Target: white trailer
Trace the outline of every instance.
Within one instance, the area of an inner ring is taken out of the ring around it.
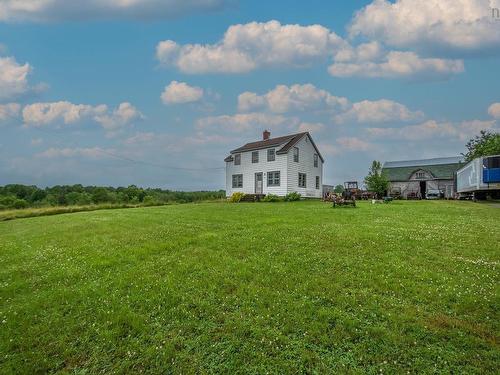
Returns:
[[[473,196],[480,199],[484,198],[488,195],[496,195],[500,194],[500,155],[493,155],[495,156],[480,157],[473,160],[457,171],[456,182],[457,180],[457,191],[460,195],[460,197]]]

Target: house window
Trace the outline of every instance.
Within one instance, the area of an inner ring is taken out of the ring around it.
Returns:
[[[243,186],[243,175],[241,174],[235,174],[237,175],[232,175],[232,188],[242,188]]]
[[[240,165],[241,163],[241,154],[236,154],[234,157],[234,165]]]
[[[318,154],[314,154],[314,167],[318,167]]]
[[[252,163],[258,163],[259,161],[259,153],[258,151],[254,151],[253,153],[252,151]]]
[[[421,172],[417,172],[416,175],[416,179],[425,179],[425,172],[419,171]]]
[[[298,186],[304,188],[306,188],[306,174],[304,173],[299,173],[298,176]]]
[[[320,189],[320,177],[318,176],[316,176],[316,189]]]
[[[267,185],[270,186],[280,186],[280,171],[273,171],[271,172],[267,172]]]
[[[293,158],[294,162],[299,162],[299,149],[296,147],[294,147],[293,152]]]
[[[267,152],[267,160],[268,162],[276,160],[275,159],[275,149],[268,149]]]

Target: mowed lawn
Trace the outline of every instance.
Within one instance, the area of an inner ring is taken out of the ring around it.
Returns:
[[[84,374],[101,373],[381,373],[497,373],[500,364],[499,323],[500,208],[469,202],[396,202],[376,206],[362,201],[358,208],[334,209],[322,202],[237,204],[213,203],[87,212],[0,222],[0,373],[30,374],[52,372]]]

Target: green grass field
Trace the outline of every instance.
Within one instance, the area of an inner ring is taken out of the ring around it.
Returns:
[[[209,203],[77,213],[0,222],[0,373],[31,374],[53,372],[84,374],[99,373],[367,373],[497,373],[500,363],[499,336],[499,316],[500,208],[469,202],[395,202],[378,206],[362,202],[358,208],[332,209],[327,203],[310,202],[243,204]]]

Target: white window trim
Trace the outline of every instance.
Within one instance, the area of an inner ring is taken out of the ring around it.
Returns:
[[[426,177],[426,173],[423,171],[419,171],[415,173],[415,178],[419,180],[425,179]]]
[[[251,158],[252,164],[259,163],[259,151],[253,151],[251,155]],[[256,159],[254,161],[254,155],[256,155]]]
[[[274,148],[270,148],[272,149],[267,149],[267,160],[268,162],[275,161],[276,159],[276,153]],[[270,152],[272,152],[272,161],[270,158]]]
[[[271,171],[267,172],[267,186],[270,187],[279,187],[281,182],[281,175],[280,171]],[[276,184],[275,182],[276,178],[275,174],[279,175],[278,176],[278,183]],[[272,184],[269,184],[270,179],[270,175],[273,175],[272,180]]]
[[[239,189],[243,188],[243,174],[233,174],[232,177],[232,188],[235,189]],[[241,181],[241,186],[238,186],[240,181],[237,181],[240,179]]]
[[[234,165],[241,165],[241,154],[235,154],[234,159]],[[238,162],[237,164],[237,160],[238,158]]]
[[[307,186],[307,174],[305,173],[300,173],[299,171],[298,176],[298,187],[302,188],[306,188]],[[302,186],[301,183],[301,175],[304,176],[303,179],[304,184]]]

